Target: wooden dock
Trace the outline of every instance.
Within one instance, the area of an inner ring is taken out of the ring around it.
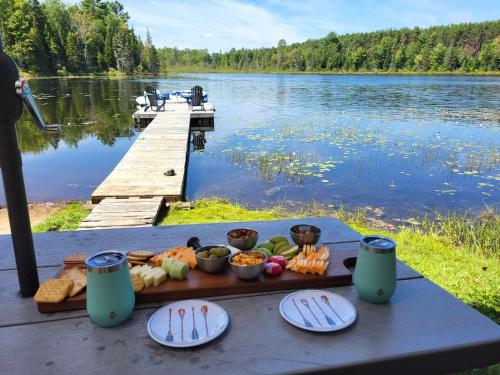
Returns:
[[[177,201],[184,200],[190,144],[190,130],[204,131],[213,129],[214,110],[212,105],[206,105],[204,111],[193,111],[191,107],[184,102],[174,104],[167,104],[165,110],[159,112],[139,110],[133,116],[137,123],[142,124],[149,123],[136,140],[122,159],[108,176],[97,188],[92,195],[92,203],[99,204],[85,220],[80,224],[80,229],[89,229],[115,227],[154,225],[161,204],[165,201]],[[168,170],[174,170],[174,175],[167,174]]]
[[[155,197],[151,198],[129,198],[125,199],[107,198],[103,199],[92,211],[80,225],[79,229],[98,229],[124,227],[141,227],[154,225],[163,201],[163,197]]]

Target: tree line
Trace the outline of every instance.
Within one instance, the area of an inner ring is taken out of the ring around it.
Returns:
[[[158,49],[161,71],[167,71],[171,69],[196,68],[244,71],[285,71],[304,72],[313,71],[382,72],[393,71],[426,72],[433,71],[437,72],[452,71],[470,72],[483,71],[488,72],[500,70],[500,20],[495,21],[439,26],[422,29],[418,27],[362,33],[339,35],[333,32],[323,38],[288,45],[285,40],[280,40],[277,46],[272,48],[244,49],[232,49],[225,53],[210,53],[206,50],[163,48]]]
[[[46,0],[42,4],[37,0],[0,0],[0,31],[4,48],[14,59],[22,70],[40,74],[78,74],[106,72],[116,70],[129,74],[146,72],[155,73],[159,70],[158,56],[149,32],[144,43],[128,25],[129,17],[122,4],[116,1],[92,0],[82,0],[79,4],[69,5],[60,0]]]

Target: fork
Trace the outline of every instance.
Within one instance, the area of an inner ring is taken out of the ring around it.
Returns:
[[[306,307],[315,319],[320,326],[322,326],[322,324],[312,310],[307,300],[305,299],[301,299],[301,303]]]
[[[306,327],[313,328],[313,326],[305,317],[302,312],[297,305],[295,301],[296,300],[292,298],[292,301],[295,306],[295,307],[301,316],[303,320]]]
[[[312,297],[312,299],[316,305],[320,310],[323,314],[326,320],[329,325],[334,326],[335,324],[335,323],[332,318],[328,315],[326,313],[323,309],[318,303],[315,298],[316,297]]]
[[[196,327],[195,316],[194,309],[196,308],[192,307],[192,313],[193,327],[192,334],[191,336],[192,340],[197,340],[199,339],[199,335],[197,330]]]
[[[327,296],[325,295],[321,295],[321,299],[330,309],[341,321],[342,323],[346,323],[345,322],[339,314],[335,311],[331,305],[329,300]]]
[[[166,337],[166,341],[168,342],[172,342],[174,339],[171,329],[171,322],[172,308],[169,308],[169,329]]]

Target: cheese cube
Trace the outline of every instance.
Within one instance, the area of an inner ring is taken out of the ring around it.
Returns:
[[[154,286],[158,286],[162,284],[162,283],[166,281],[166,273],[160,268],[156,268],[155,271],[153,279],[153,284]]]
[[[151,286],[152,285],[153,285],[154,274],[150,271],[143,277],[144,283],[146,288]]]

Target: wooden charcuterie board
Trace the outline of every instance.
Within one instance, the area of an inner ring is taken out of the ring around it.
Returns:
[[[307,274],[301,274],[286,270],[279,276],[269,276],[263,273],[259,278],[252,280],[244,280],[238,279],[229,266],[221,273],[213,274],[207,273],[197,268],[190,270],[186,280],[168,280],[158,287],[149,287],[136,294],[136,304],[173,300],[253,293],[306,288],[316,288],[347,285],[351,284],[352,275],[348,267],[352,267],[355,263],[357,250],[336,252],[330,251],[330,263],[326,274],[322,276]],[[72,298],[69,298],[59,303],[37,303],[38,311],[44,313],[84,309],[86,308],[86,294],[82,293]]]

